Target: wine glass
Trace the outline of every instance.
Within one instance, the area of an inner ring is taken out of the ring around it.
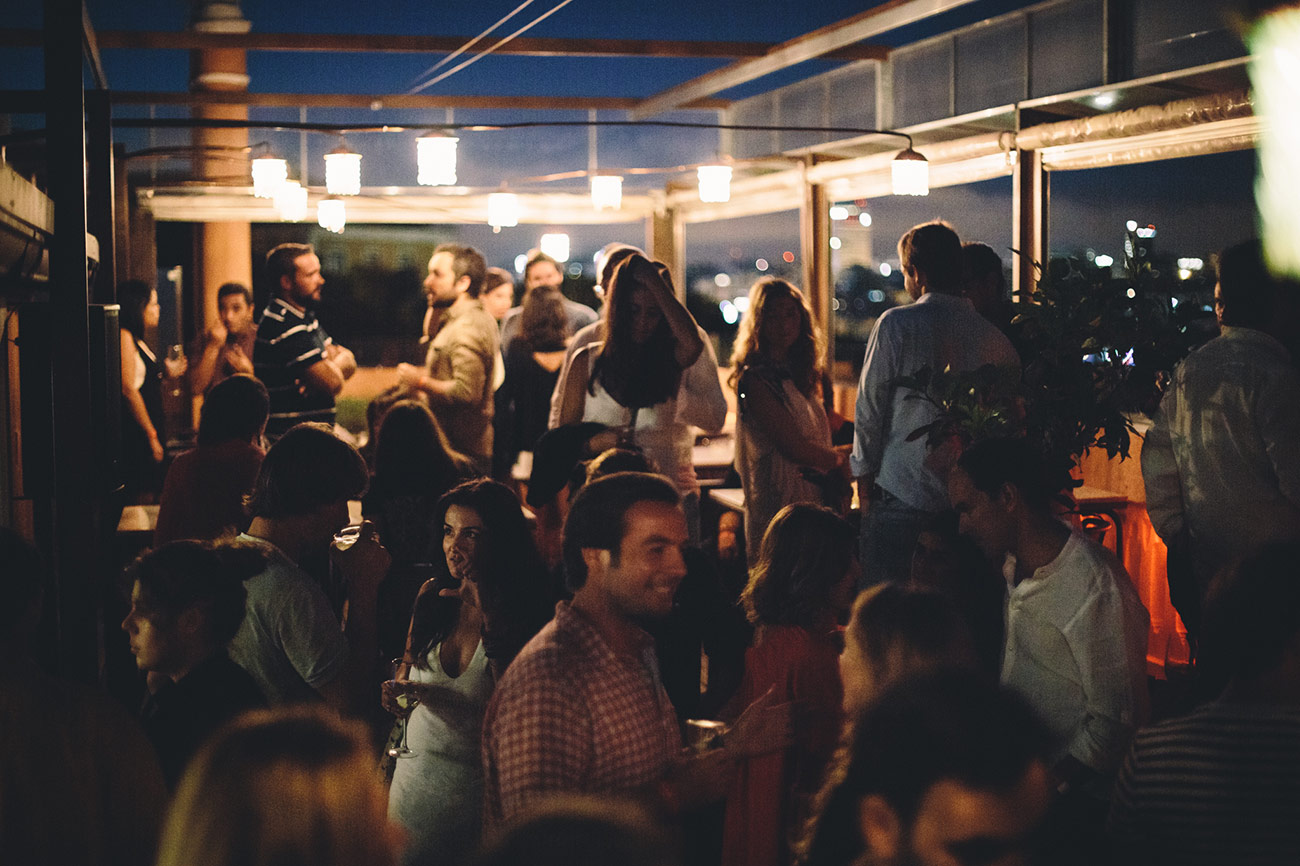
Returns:
[[[388,753],[391,757],[402,758],[414,756],[416,753],[409,749],[407,742],[407,728],[410,712],[399,717],[399,723],[401,727],[401,736],[400,743],[396,746],[388,749]],[[395,701],[401,709],[413,711],[418,704],[418,699],[414,693],[406,692],[396,693]],[[405,660],[399,658],[391,661],[389,682],[395,686],[400,682],[399,675],[406,664]]]

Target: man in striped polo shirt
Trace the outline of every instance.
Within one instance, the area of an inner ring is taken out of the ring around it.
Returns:
[[[351,351],[334,343],[319,323],[312,309],[320,300],[323,279],[319,259],[310,245],[287,243],[273,248],[266,256],[266,270],[275,294],[264,310],[258,326],[253,358],[256,376],[267,386],[270,402],[270,414],[266,430],[266,437],[273,442],[296,423],[319,422],[333,425],[335,418],[335,400],[345,381],[356,371],[356,362]]]

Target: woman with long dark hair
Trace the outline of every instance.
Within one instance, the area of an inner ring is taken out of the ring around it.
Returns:
[[[559,425],[589,421],[621,429],[625,439],[639,448],[682,494],[693,539],[698,539],[699,486],[693,464],[694,426],[713,432],[723,427],[727,406],[718,377],[716,356],[706,336],[673,291],[666,267],[635,252],[623,256],[608,271],[607,299],[602,322],[602,340],[584,347],[576,353],[560,387]]]
[[[848,454],[832,448],[830,427],[822,403],[825,341],[814,325],[803,294],[791,283],[772,276],[758,280],[749,292],[749,306],[736,337],[729,384],[737,393],[738,417],[735,461],[745,495],[745,525],[748,556],[755,557],[769,522],[783,506],[798,502],[824,504],[825,488],[809,478],[809,470],[822,474],[843,472]]]
[[[384,659],[403,653],[411,611],[419,589],[428,577],[428,565],[442,559],[439,499],[459,482],[476,474],[471,461],[450,446],[435,417],[423,402],[405,399],[392,405],[377,419],[372,448],[373,471],[368,489],[362,500],[362,515],[373,523],[394,561],[379,592],[379,640]]]
[[[512,490],[495,481],[480,478],[454,487],[439,501],[437,520],[442,529],[441,573],[422,586],[412,615],[406,653],[394,681],[384,684],[384,706],[397,715],[407,712],[398,702],[400,695],[420,702],[408,719],[407,744],[414,754],[397,760],[389,799],[390,817],[405,828],[410,838],[405,863],[456,862],[478,843],[483,783],[480,755],[480,731],[486,706],[496,680],[527,641],[550,619],[554,604],[521,505]]]
[[[152,501],[161,490],[163,476],[161,468],[165,453],[163,427],[162,377],[164,368],[145,340],[146,329],[157,327],[160,313],[157,292],[142,281],[130,280],[117,285],[121,353],[122,443],[123,471],[127,503],[142,499]],[[169,363],[167,371],[176,375],[184,372],[183,368],[172,369]]]

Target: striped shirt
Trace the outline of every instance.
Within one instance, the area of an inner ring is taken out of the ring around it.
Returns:
[[[1112,801],[1109,828],[1120,863],[1221,864],[1300,864],[1300,709],[1218,701],[1189,714],[1139,731],[1120,774]]]
[[[314,364],[324,359],[324,349],[333,342],[311,311],[298,309],[277,296],[267,305],[258,324],[253,359],[256,377],[267,387],[270,401],[270,413],[266,433],[268,439],[274,441],[295,424],[307,422],[320,422],[333,425],[335,418],[335,403],[333,395],[312,390],[302,393],[300,386],[302,375]]]

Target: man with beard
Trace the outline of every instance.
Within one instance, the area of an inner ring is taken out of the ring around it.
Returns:
[[[312,308],[319,303],[324,282],[319,259],[310,245],[285,243],[273,248],[266,256],[267,273],[276,293],[265,309],[257,329],[253,360],[256,377],[266,385],[270,401],[270,412],[266,432],[267,440],[274,441],[295,424],[315,421],[333,426],[335,418],[335,400],[347,379],[355,373],[356,365],[352,352],[334,342],[320,325]]]
[[[556,793],[640,796],[671,809],[703,805],[724,795],[738,760],[788,745],[791,708],[771,705],[770,693],[754,702],[729,731],[725,746],[683,760],[677,717],[660,679],[653,640],[643,626],[667,616],[686,570],[682,550],[688,536],[680,498],[666,478],[645,473],[622,472],[589,482],[573,501],[565,525],[563,549],[566,577],[574,599],[557,605],[555,618],[525,646],[503,677],[486,712],[483,741],[487,821],[502,822]]]
[[[438,246],[430,260],[424,284],[431,312],[442,311],[441,321],[437,326],[423,368],[403,363],[397,367],[402,386],[420,393],[427,401],[453,448],[473,459],[480,472],[491,471],[493,396],[491,376],[498,350],[498,329],[496,321],[486,312],[479,297],[487,267],[481,253],[471,247],[449,243]]]

